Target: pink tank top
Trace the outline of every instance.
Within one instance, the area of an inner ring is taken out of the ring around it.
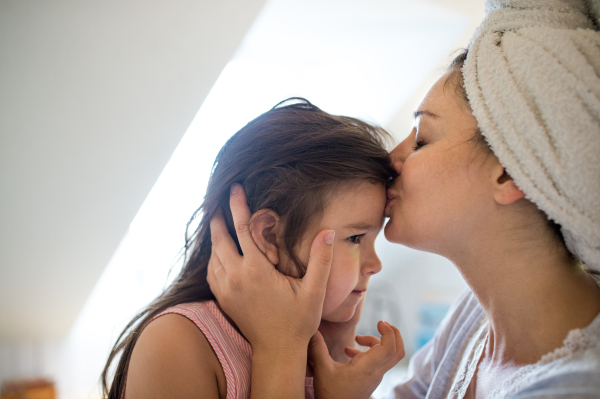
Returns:
[[[181,304],[167,309],[158,315],[154,319],[163,315],[173,313],[181,315],[192,321],[204,335],[217,356],[225,375],[227,387],[227,399],[250,399],[252,349],[249,343],[228,321],[213,301]],[[305,399],[314,399],[313,378],[307,376],[305,384]]]

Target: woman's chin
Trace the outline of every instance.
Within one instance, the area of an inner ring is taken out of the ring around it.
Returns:
[[[384,228],[384,235],[387,241],[394,243],[398,243],[401,244],[400,239],[399,229],[398,226],[395,226],[394,219],[390,218],[386,224]]]

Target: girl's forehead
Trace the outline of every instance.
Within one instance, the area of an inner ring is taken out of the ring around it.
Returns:
[[[364,181],[356,181],[339,188],[333,193],[323,214],[321,225],[326,225],[329,223],[334,223],[340,227],[345,227],[352,226],[357,227],[361,226],[366,227],[370,226],[379,227],[383,220],[383,209],[385,205],[386,190],[383,184]]]

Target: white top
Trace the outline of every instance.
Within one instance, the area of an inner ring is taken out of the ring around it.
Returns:
[[[396,399],[415,398],[435,399],[440,398],[462,399],[470,383],[487,340],[489,322],[481,306],[471,291],[466,291],[453,305],[436,332],[434,338],[412,356],[406,381],[395,388],[391,397]],[[600,313],[586,328],[571,330],[564,341],[563,346],[543,356],[537,363],[520,368],[516,373],[491,395],[490,399],[509,398],[528,399],[573,398],[600,398]],[[593,276],[596,281],[600,286],[600,277]]]

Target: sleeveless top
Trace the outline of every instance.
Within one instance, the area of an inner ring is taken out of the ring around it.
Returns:
[[[250,399],[252,356],[252,349],[250,344],[228,321],[213,300],[204,302],[195,302],[178,305],[167,309],[152,319],[153,320],[166,314],[180,314],[194,323],[207,339],[218,359],[223,370],[226,380],[226,399]],[[313,378],[308,376],[305,381],[305,399],[314,399]]]

